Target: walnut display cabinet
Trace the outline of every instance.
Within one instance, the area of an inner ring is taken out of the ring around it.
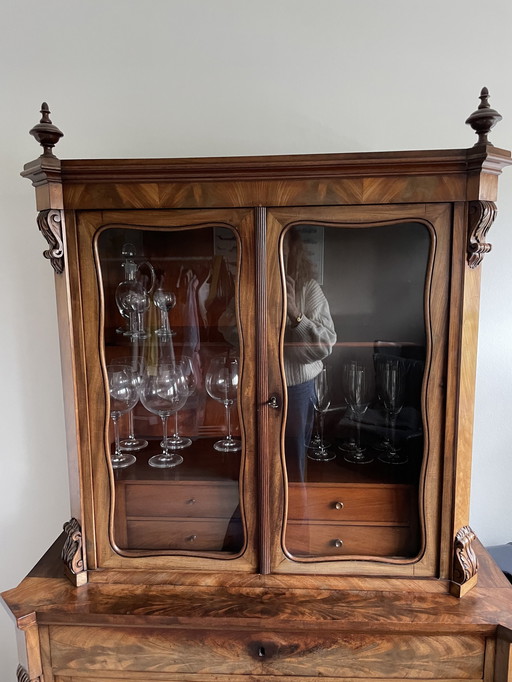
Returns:
[[[36,187],[38,225],[50,245],[45,253],[55,272],[65,400],[72,512],[63,534],[20,585],[2,595],[19,631],[19,682],[228,682],[283,680],[497,680],[511,680],[512,596],[508,583],[468,526],[472,429],[481,261],[490,248],[485,238],[495,216],[498,176],[512,157],[487,141],[488,132],[501,117],[489,104],[485,88],[478,108],[467,120],[479,137],[473,148],[457,150],[199,159],[58,160],[52,149],[62,135],[43,104],[41,121],[31,131],[44,153],[22,171]]]

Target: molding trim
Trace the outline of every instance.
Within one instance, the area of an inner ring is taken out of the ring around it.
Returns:
[[[484,255],[492,250],[492,245],[486,242],[486,236],[495,219],[497,213],[497,209],[495,203],[490,201],[480,201],[469,201],[468,226],[467,259],[469,267],[473,269],[479,266],[483,259]]]
[[[37,217],[37,222],[39,229],[47,241],[50,248],[43,252],[44,257],[50,260],[52,266],[57,274],[62,274],[64,270],[64,251],[62,237],[62,228],[63,220],[62,211],[55,209],[48,209],[40,212]]]

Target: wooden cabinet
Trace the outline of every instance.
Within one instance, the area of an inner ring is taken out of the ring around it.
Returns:
[[[2,595],[22,631],[20,681],[161,680],[326,679],[508,680],[511,599],[507,583],[481,549],[480,585],[474,535],[468,525],[469,481],[480,262],[490,248],[485,238],[494,216],[498,174],[511,161],[509,152],[493,147],[485,136],[497,117],[482,92],[482,107],[469,118],[480,140],[469,150],[179,160],[58,160],[51,151],[60,134],[46,112],[33,132],[45,151],[23,171],[36,187],[39,227],[50,243],[45,254],[54,266],[60,326],[73,515],[58,543],[18,588]],[[60,544],[68,579],[54,556]]]

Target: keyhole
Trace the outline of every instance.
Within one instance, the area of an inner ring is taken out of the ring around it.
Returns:
[[[262,645],[258,650],[258,656],[261,657],[265,657],[266,654],[265,649]]]

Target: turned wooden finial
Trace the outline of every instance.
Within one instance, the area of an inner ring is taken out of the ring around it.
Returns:
[[[49,116],[50,112],[47,102],[42,102],[40,113],[42,114],[41,121],[30,130],[30,134],[40,143],[44,150],[42,156],[56,158],[52,151],[53,148],[63,135],[59,128],[53,124]]]
[[[477,110],[470,115],[466,121],[475,131],[478,136],[478,140],[474,146],[483,145],[492,145],[487,136],[490,131],[503,117],[495,110],[491,108],[488,101],[489,93],[487,88],[483,87],[480,94],[480,98],[481,102]]]

